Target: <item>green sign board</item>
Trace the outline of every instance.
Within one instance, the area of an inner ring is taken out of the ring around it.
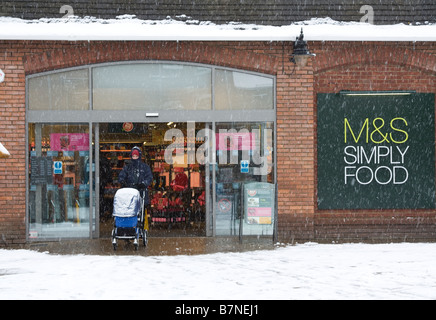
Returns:
[[[404,209],[435,208],[435,94],[378,95],[318,94],[318,123],[317,132],[318,154],[317,161],[318,183],[318,209]]]

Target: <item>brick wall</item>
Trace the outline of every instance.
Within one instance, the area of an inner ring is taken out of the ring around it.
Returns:
[[[314,64],[315,80],[315,91],[321,93],[330,93],[345,90],[363,91],[368,90],[413,90],[424,93],[436,93],[436,45],[432,43],[357,43],[312,43],[312,48],[317,54]],[[356,210],[352,211],[344,210],[326,211],[316,210],[314,217],[314,238],[318,241],[365,241],[369,242],[406,241],[436,241],[436,212],[432,210]]]
[[[292,64],[285,58],[283,70],[278,70],[277,81],[277,170],[278,196],[278,234],[281,241],[306,240],[312,240],[313,236],[315,175],[313,162],[315,158],[314,139],[315,134],[314,117],[314,94],[313,85],[314,77],[311,64],[301,69]],[[292,48],[287,48],[285,52],[292,52]]]
[[[18,242],[22,242],[25,231],[25,115],[25,79],[23,67],[21,60],[22,52],[17,48],[12,48],[4,43],[0,43],[0,67],[5,73],[5,81],[0,84],[0,141],[8,150],[11,153],[12,157],[8,159],[0,159],[0,245]]]
[[[0,160],[0,245],[24,242],[26,238],[25,229],[25,159],[26,155],[25,136],[25,75],[69,67],[115,61],[140,60],[169,60],[210,64],[277,75],[277,131],[278,235],[280,241],[315,241],[350,240],[362,241],[419,240],[435,240],[436,211],[391,210],[379,211],[318,211],[316,205],[316,92],[337,92],[341,90],[416,90],[420,92],[436,92],[436,43],[341,43],[337,42],[311,43],[309,48],[318,55],[304,68],[300,69],[289,62],[288,55],[292,50],[292,43],[260,42],[113,42],[74,42],[2,41],[0,45],[0,68],[6,72],[6,81],[0,85],[0,140],[12,154],[12,159]]]
[[[33,51],[23,58],[25,73],[30,74],[70,67],[107,62],[138,60],[158,60],[179,61],[209,64],[234,68],[239,68],[263,73],[274,74],[279,61],[273,54],[252,50],[245,46],[239,47],[237,43],[230,45],[225,43],[181,42],[100,42],[54,43],[52,50]]]

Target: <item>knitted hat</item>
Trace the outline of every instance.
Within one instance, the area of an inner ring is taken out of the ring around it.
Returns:
[[[132,157],[135,155],[139,157],[139,155],[140,155],[138,150],[136,149],[134,149],[131,154]]]

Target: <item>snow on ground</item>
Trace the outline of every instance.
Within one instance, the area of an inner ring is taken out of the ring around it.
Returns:
[[[278,246],[273,250],[266,250],[232,253],[218,253],[201,255],[153,256],[127,256],[55,255],[27,250],[0,250],[0,299],[130,299],[217,300],[322,299],[436,299],[436,243],[368,244],[324,244],[309,243],[293,246]]]

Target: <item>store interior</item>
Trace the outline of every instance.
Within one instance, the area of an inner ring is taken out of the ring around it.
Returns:
[[[29,239],[87,238],[92,231],[93,237],[110,238],[114,223],[113,214],[114,198],[121,185],[118,180],[120,172],[129,161],[132,148],[136,146],[142,150],[142,160],[150,167],[153,177],[148,193],[147,219],[150,237],[169,237],[209,236],[213,234],[220,236],[234,236],[241,232],[240,223],[248,213],[244,213],[247,206],[243,206],[245,185],[253,182],[274,184],[272,123],[216,123],[215,128],[216,157],[215,165],[205,166],[205,156],[212,156],[207,152],[211,147],[206,136],[211,123],[177,122],[136,123],[125,122],[121,123],[99,123],[94,127],[93,134],[89,135],[89,126],[85,124],[29,124]],[[272,233],[273,200],[266,200],[261,203],[253,202],[253,216],[244,220],[244,234],[266,235]],[[90,224],[90,213],[95,213],[92,219]],[[215,182],[206,186],[206,181]]]
[[[100,162],[100,237],[109,237],[113,227],[112,209],[115,193],[121,186],[117,179],[124,165],[130,160],[130,152],[133,147],[140,147],[142,151],[142,161],[149,165],[153,175],[153,181],[149,188],[149,204],[146,209],[148,218],[150,236],[204,236],[206,232],[205,219],[206,213],[205,166],[197,162],[197,159],[188,161],[188,148],[204,144],[204,140],[188,133],[187,123],[127,123],[99,123],[100,152],[99,156]],[[173,148],[174,160],[172,164],[165,162],[165,152],[168,148]],[[205,123],[195,123],[195,132],[205,128]],[[176,138],[167,133],[171,129],[175,132],[182,133]]]

